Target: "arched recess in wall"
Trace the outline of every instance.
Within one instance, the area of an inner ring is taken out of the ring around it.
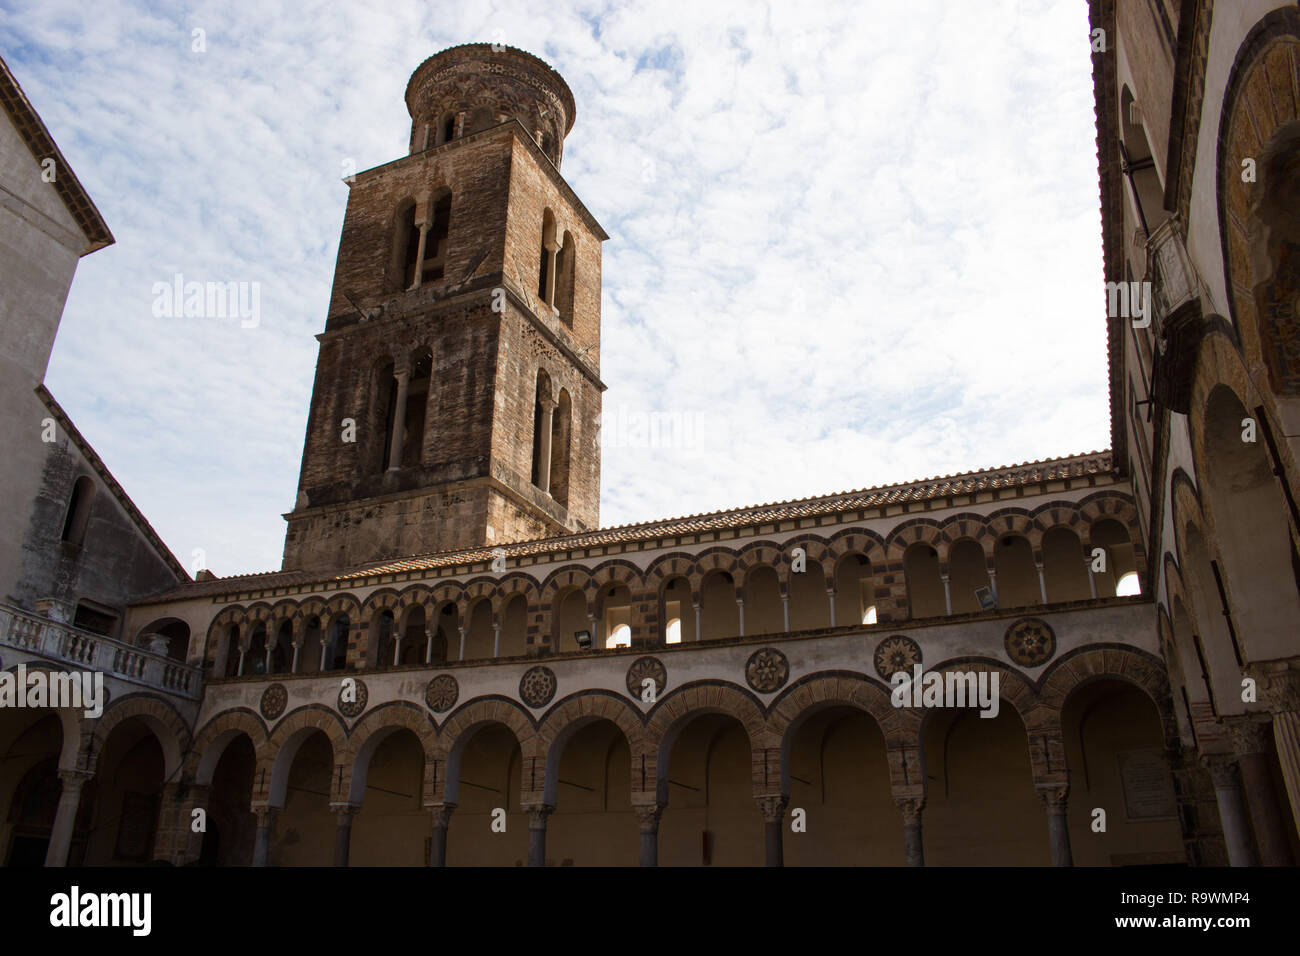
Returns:
[[[602,640],[599,646],[610,649],[617,647],[631,647],[631,627],[633,623],[630,589],[626,585],[616,581],[611,581],[602,587],[597,596],[597,606],[602,612]]]
[[[395,364],[391,359],[385,358],[376,363],[373,376],[370,435],[375,436],[372,445],[372,473],[381,474],[386,471],[392,458],[392,443],[397,394],[397,382],[394,374]]]
[[[551,471],[549,462],[554,425],[553,418],[555,404],[550,376],[544,369],[539,369],[537,374],[534,404],[534,421],[532,451],[532,466],[531,483],[544,491],[548,489]]]
[[[516,594],[507,599],[502,615],[502,623],[498,657],[524,656],[527,652],[527,598],[522,594]]]
[[[995,544],[994,549],[998,606],[1004,608],[1039,605],[1042,601],[1041,587],[1032,548],[1028,540],[1023,535],[1011,534],[1000,537]]]
[[[410,357],[411,364],[406,391],[402,435],[398,436],[401,442],[400,467],[413,467],[421,464],[425,445],[427,413],[433,364],[431,351],[427,346],[414,351]]]
[[[455,138],[455,133],[456,115],[452,112],[444,112],[439,118],[436,125],[435,145],[441,145]]]
[[[351,619],[346,613],[338,615],[331,619],[330,626],[332,637],[328,657],[330,670],[341,670],[346,668],[349,640],[351,632]]]
[[[95,487],[93,481],[86,475],[77,478],[73,486],[66,511],[61,540],[78,549],[84,544],[92,506],[95,495]]]
[[[1218,158],[1218,207],[1222,256],[1232,318],[1240,334],[1247,363],[1260,390],[1286,398],[1300,397],[1300,348],[1297,344],[1295,301],[1300,292],[1300,159],[1300,93],[1293,78],[1300,73],[1300,10],[1293,4],[1274,10],[1262,17],[1240,45],[1227,83],[1219,125]],[[1246,175],[1247,160],[1254,165],[1254,179]]]
[[[980,600],[980,593],[991,594],[990,585],[985,552],[980,543],[972,538],[961,538],[952,544],[949,551],[950,589],[953,614],[980,612],[984,607]]]
[[[425,239],[424,258],[420,279],[420,285],[444,279],[449,245],[452,199],[451,191],[443,187],[435,193],[430,202],[428,231]]]
[[[739,611],[736,599],[735,581],[729,572],[714,569],[704,576],[700,587],[701,597],[702,640],[737,636],[739,632]]]
[[[1230,713],[1241,712],[1240,702],[1233,706],[1234,697],[1239,700],[1241,668],[1240,652],[1223,610],[1212,557],[1200,528],[1188,521],[1181,530],[1179,544],[1181,549],[1180,562],[1186,576],[1195,643],[1204,668],[1208,673],[1215,700]],[[1182,611],[1182,602],[1176,602],[1176,612]]]
[[[1243,441],[1244,422],[1251,417],[1232,389],[1221,383],[1210,392],[1205,408],[1203,442],[1204,467],[1203,498],[1212,520],[1234,621],[1247,660],[1273,659],[1294,654],[1296,629],[1300,616],[1300,596],[1297,592],[1294,549],[1286,504],[1262,441]]]
[[[556,283],[556,259],[559,247],[556,232],[556,223],[554,215],[548,207],[544,210],[539,255],[539,277],[537,293],[540,300],[546,306],[552,306],[554,302]]]
[[[416,258],[418,247],[419,231],[416,221],[417,206],[414,197],[407,197],[399,202],[394,214],[392,226],[392,242],[389,271],[388,291],[397,292],[409,289],[414,282]]]
[[[1107,518],[1096,522],[1089,528],[1089,558],[1095,560],[1095,552],[1099,547],[1104,555],[1104,568],[1092,571],[1098,597],[1116,596],[1119,583],[1127,574],[1137,571],[1135,550],[1127,528],[1115,519]]]
[[[400,648],[397,652],[398,661],[401,666],[415,665],[426,661],[428,639],[428,624],[425,606],[420,603],[414,603],[405,610],[399,631],[402,636]]]
[[[752,635],[784,632],[784,614],[780,598],[780,583],[777,571],[771,565],[758,565],[747,569],[744,580],[744,590],[746,625],[746,633]],[[687,599],[684,605],[686,611],[691,611],[689,600],[689,588],[687,588]],[[686,627],[686,615],[682,612],[682,628]],[[685,582],[679,577],[678,582]]]
[[[662,610],[660,621],[670,622],[674,620],[679,621],[677,630],[678,642],[693,642],[699,639],[696,627],[696,614],[689,580],[683,576],[674,576],[665,581],[662,592]],[[672,642],[666,624],[664,642]]]
[[[1042,544],[1044,574],[1048,603],[1086,600],[1092,597],[1082,545],[1077,534],[1069,528],[1059,526],[1050,529],[1044,534]]]
[[[1134,218],[1139,225],[1146,224],[1143,241],[1169,217],[1164,208],[1164,190],[1145,128],[1141,105],[1136,102],[1130,88],[1125,85],[1120,96],[1121,122],[1121,155],[1132,184],[1128,189],[1130,200],[1137,214]]]
[[[392,611],[383,609],[373,618],[371,624],[372,631],[369,667],[387,667],[394,665],[394,640],[396,629],[396,623]]]
[[[563,234],[562,241],[556,260],[556,280],[555,305],[564,324],[572,329],[574,317],[576,245],[571,233],[566,229]]]
[[[561,505],[567,507],[569,498],[570,470],[572,437],[572,403],[567,389],[561,388],[553,414],[551,436],[550,492],[554,500]]]
[[[903,560],[910,617],[919,618],[943,615],[947,610],[938,554],[934,548],[923,542],[916,542],[906,549]]]

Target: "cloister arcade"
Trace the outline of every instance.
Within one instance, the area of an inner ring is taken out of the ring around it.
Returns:
[[[825,537],[805,534],[780,543],[761,539],[734,547],[713,546],[697,553],[669,550],[650,556],[645,568],[619,556],[595,564],[559,564],[537,575],[519,565],[505,572],[378,587],[361,595],[350,592],[229,605],[214,617],[208,632],[206,655],[213,673],[226,677],[436,665],[448,662],[532,656],[620,646],[657,646],[678,640],[683,643],[948,616],[1105,598],[1128,592],[1120,581],[1144,576],[1145,563],[1132,506],[1126,497],[1101,491],[1079,502],[1052,502],[1031,510],[1006,507],[987,516],[960,512],[942,520],[919,518],[902,521],[885,537],[867,528],[848,527]]]
[[[97,723],[80,726],[77,717],[57,712],[0,711],[0,758],[22,765],[1,797],[9,864],[39,863],[64,815],[68,862],[117,865],[148,860],[226,865],[847,865],[1180,862],[1184,841],[1176,819],[1130,819],[1111,754],[1128,750],[1174,752],[1177,734],[1162,664],[1145,651],[1113,648],[1080,650],[1060,658],[1035,682],[1003,664],[965,661],[934,665],[998,670],[1004,706],[992,721],[973,711],[923,711],[893,707],[883,680],[841,671],[808,675],[764,702],[727,680],[698,681],[673,689],[648,708],[601,689],[567,696],[538,713],[505,699],[472,699],[442,716],[400,701],[379,704],[352,721],[320,705],[295,709],[272,721],[241,708],[220,713],[192,734],[161,702],[141,695],[114,702]],[[1111,822],[1104,834],[1090,827],[1093,807],[1107,808]],[[196,807],[207,813],[207,833],[192,833],[188,824]]]

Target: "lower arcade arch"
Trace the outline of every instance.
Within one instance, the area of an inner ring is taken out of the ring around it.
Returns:
[[[456,805],[447,830],[446,862],[448,866],[502,866],[523,865],[527,860],[529,819],[519,804],[522,773],[522,752],[514,732],[506,725],[496,722],[485,722],[468,729],[455,744],[447,760],[445,802]]]
[[[613,721],[597,718],[567,727],[553,743],[547,766],[546,801],[555,807],[547,822],[547,865],[634,866],[638,861],[639,829],[631,804],[631,751],[625,735]]]
[[[983,866],[1016,865],[1047,866],[1050,862],[1046,815],[1035,791],[1024,724],[1010,702],[1002,699],[996,717],[984,717],[976,708],[947,708],[930,712],[922,728],[922,755],[927,791],[922,830],[926,866],[973,865]]]
[[[658,860],[663,866],[756,866],[764,864],[764,822],[753,793],[751,769],[751,742],[742,722],[728,714],[703,712],[686,716],[664,739],[660,747],[659,782],[661,797],[667,798],[659,829]]]
[[[786,731],[782,752],[783,787],[789,798],[782,827],[785,865],[834,866],[871,865],[902,865],[904,861],[899,811],[893,802],[885,738],[875,720],[866,712],[854,706],[833,704],[806,712]],[[803,831],[793,830],[795,812],[803,810]]]
[[[404,727],[392,727],[376,731],[362,747],[353,770],[349,802],[359,809],[351,826],[349,864],[359,866],[423,866],[429,858],[430,815],[423,805],[424,749],[414,731]]]
[[[304,729],[291,736],[281,747],[274,764],[269,805],[278,808],[267,858],[268,865],[291,866],[327,866],[332,864],[336,830],[336,817],[329,807],[334,770],[334,749],[328,736],[318,729]]]
[[[1186,861],[1160,716],[1156,705],[1146,693],[1126,680],[1104,677],[1080,685],[1070,693],[1060,715],[1070,776],[1068,819],[1073,863],[1080,866],[1177,865]],[[1105,811],[1105,831],[1093,830],[1097,808]]]

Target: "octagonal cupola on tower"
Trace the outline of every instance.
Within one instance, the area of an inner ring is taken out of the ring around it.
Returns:
[[[558,169],[561,160],[563,140],[574,123],[575,108],[573,95],[561,75],[533,54],[500,44],[479,43],[454,46],[429,57],[413,72],[404,96],[412,121],[410,152],[414,154],[481,131],[515,118]]]

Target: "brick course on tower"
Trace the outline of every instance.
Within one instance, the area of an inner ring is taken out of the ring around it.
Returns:
[[[562,144],[575,116],[572,95],[559,74],[520,50],[476,44],[452,48],[429,58],[413,73],[405,96],[412,121],[410,155],[352,177],[307,427],[297,503],[288,520],[283,568],[313,570],[584,530],[599,523],[599,451],[596,438],[604,384],[599,380],[600,243],[609,237],[559,174]]]

